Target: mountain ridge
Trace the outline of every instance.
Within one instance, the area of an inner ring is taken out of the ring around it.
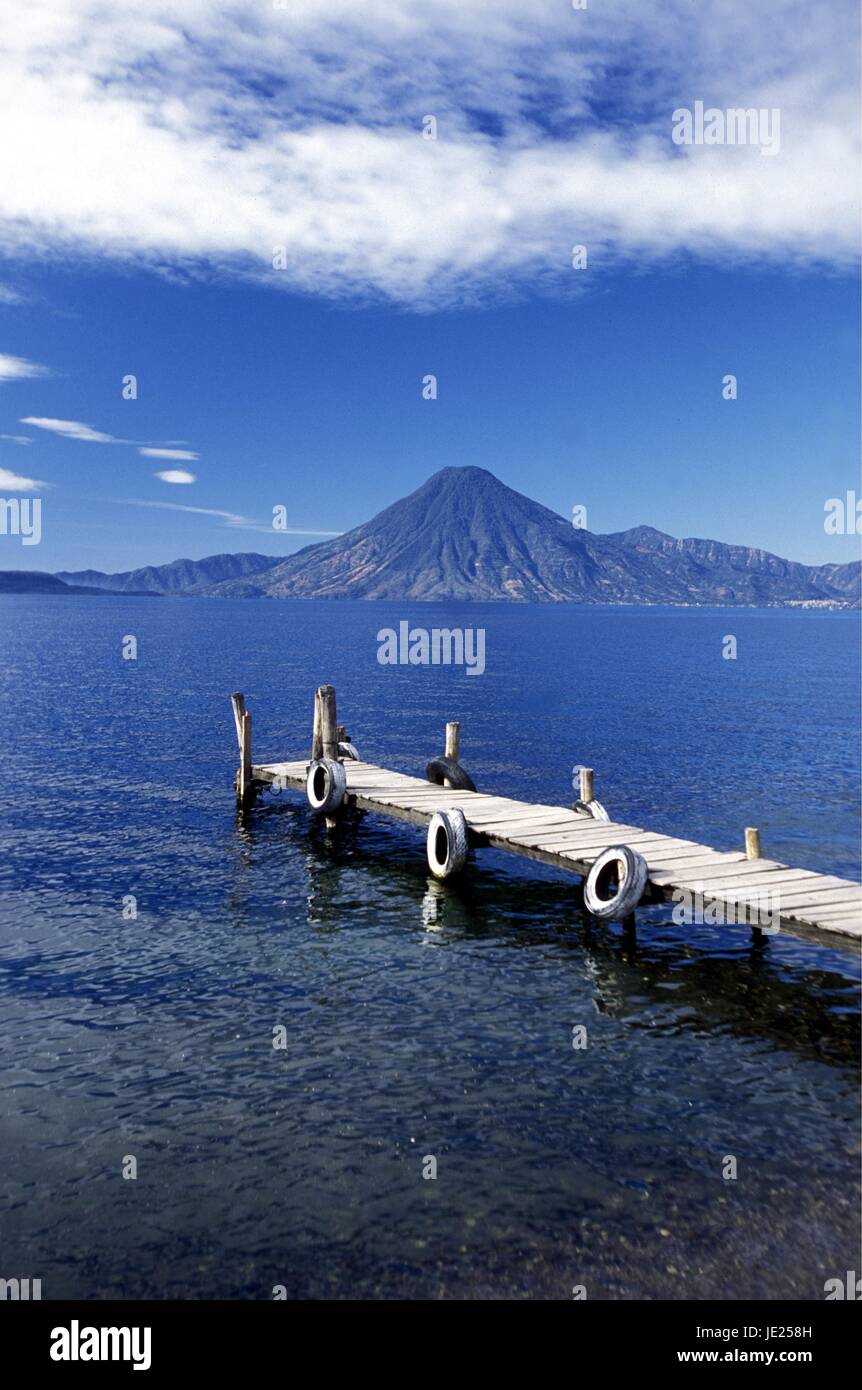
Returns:
[[[105,587],[95,587],[66,583],[56,576],[44,571],[11,571],[0,571],[0,594],[7,595],[30,594],[51,594],[60,596],[75,595],[106,596],[119,595],[121,591]],[[149,597],[161,597],[156,591],[147,592],[136,590],[127,590],[124,596]]]
[[[218,583],[210,592],[215,596],[249,596],[377,599],[623,603],[762,606],[772,603],[827,603],[844,607],[859,599],[861,564],[806,566],[758,549],[696,538],[678,539],[649,526],[603,535],[574,527],[566,519],[504,484],[484,468],[449,466],[357,528],[291,555],[252,581]]]
[[[219,582],[253,573],[258,573],[275,564],[283,557],[267,556],[252,552],[218,554],[195,561],[183,558],[158,566],[146,566],[134,570],[109,573],[94,570],[72,571],[57,571],[55,577],[68,584],[75,584],[98,589],[111,589],[115,592],[191,593]]]
[[[58,572],[54,579],[88,592],[127,592],[218,597],[291,597],[415,601],[567,602],[723,606],[817,605],[843,607],[860,605],[860,561],[807,566],[760,549],[695,537],[677,538],[648,525],[602,535],[573,527],[568,520],[475,466],[448,466],[356,528],[283,557],[252,553],[229,553],[109,574],[93,570]]]

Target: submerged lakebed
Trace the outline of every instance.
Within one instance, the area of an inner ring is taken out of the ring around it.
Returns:
[[[730,926],[675,926],[666,907],[640,912],[637,940],[586,923],[566,876],[514,857],[483,850],[459,880],[430,879],[421,830],[354,815],[332,839],[294,795],[265,796],[243,824],[236,818],[231,784],[236,760],[229,692],[241,689],[253,714],[255,759],[303,756],[309,747],[313,689],[324,680],[337,686],[340,717],[363,757],[415,774],[441,749],[445,720],[460,719],[462,759],[481,791],[570,805],[573,764],[596,768],[596,796],[621,820],[735,849],[747,824],[760,826],[765,854],[823,872],[859,878],[858,614],[802,611],[345,602],[169,600],[36,596],[0,599],[0,693],[8,744],[0,793],[0,1113],[2,1276],[42,1279],[42,1298],[272,1298],[275,1287],[292,1297],[481,1297],[610,1298],[823,1298],[825,1282],[858,1267],[858,977],[852,952]],[[482,678],[457,666],[381,665],[376,634],[401,624],[485,631]],[[136,660],[121,657],[126,636],[137,637]],[[736,660],[721,656],[728,633],[736,636]]]

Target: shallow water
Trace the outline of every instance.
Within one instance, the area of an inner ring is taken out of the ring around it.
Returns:
[[[0,704],[6,733],[0,807],[0,1146],[2,1277],[42,1278],[44,1297],[270,1297],[276,1284],[298,1297],[568,1297],[577,1283],[593,1298],[822,1298],[824,1280],[858,1267],[858,977],[851,953],[778,936],[756,944],[744,927],[675,928],[666,908],[640,913],[637,941],[585,924],[565,875],[485,850],[458,882],[430,880],[419,829],[358,815],[329,837],[295,796],[265,797],[243,825],[235,816],[231,784],[236,757],[228,693],[242,688],[253,713],[256,760],[306,755],[313,687],[326,679],[338,686],[339,713],[363,756],[414,773],[441,747],[445,719],[462,720],[462,758],[481,790],[568,805],[572,764],[594,766],[598,796],[618,819],[736,849],[745,824],[760,825],[765,853],[810,868],[859,878],[858,615],[809,612],[26,597],[0,600]],[[487,673],[378,665],[376,632],[399,621],[486,628]],[[138,660],[121,660],[123,635],[138,637]],[[721,659],[724,635],[737,635],[738,660]],[[574,1026],[587,1026],[587,1049],[572,1048]],[[122,1179],[126,1155],[137,1159],[137,1180]],[[126,896],[137,898],[137,919],[122,916]],[[272,1048],[275,1026],[286,1028],[286,1048]],[[437,1180],[421,1177],[433,1154]]]

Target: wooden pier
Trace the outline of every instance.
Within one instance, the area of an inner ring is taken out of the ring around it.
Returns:
[[[724,853],[704,845],[608,819],[593,797],[593,771],[582,769],[577,808],[531,803],[435,783],[361,761],[335,721],[335,691],[321,686],[316,695],[311,759],[255,764],[251,760],[251,720],[241,695],[232,696],[241,757],[236,786],[241,805],[248,806],[259,791],[269,787],[302,791],[332,826],[345,807],[352,806],[420,826],[459,824],[465,827],[470,849],[492,846],[579,876],[591,886],[597,859],[607,887],[607,860],[619,847],[628,847],[645,876],[640,904],[696,902],[704,922],[759,923],[767,918],[746,914],[751,905],[770,904],[770,927],[826,943],[857,942],[862,938],[862,886],[854,881],[799,869],[760,856],[760,837],[755,827],[744,828],[744,850]],[[447,725],[445,756],[458,767],[458,724]],[[337,809],[317,806],[313,768],[321,775],[320,788],[341,801]],[[603,909],[597,914],[612,920],[630,920],[633,912],[617,913]],[[323,770],[326,760],[341,790],[333,792]],[[432,863],[433,847],[429,837],[429,865],[443,877],[448,873]]]

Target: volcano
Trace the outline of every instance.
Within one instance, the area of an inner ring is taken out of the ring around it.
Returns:
[[[699,539],[680,540],[647,526],[605,536],[577,528],[559,515],[504,484],[484,468],[444,467],[414,492],[347,533],[306,548],[258,573],[225,580],[206,589],[212,595],[419,601],[439,600],[719,605],[824,604],[849,607],[860,598],[860,563],[806,566],[752,548]]]

